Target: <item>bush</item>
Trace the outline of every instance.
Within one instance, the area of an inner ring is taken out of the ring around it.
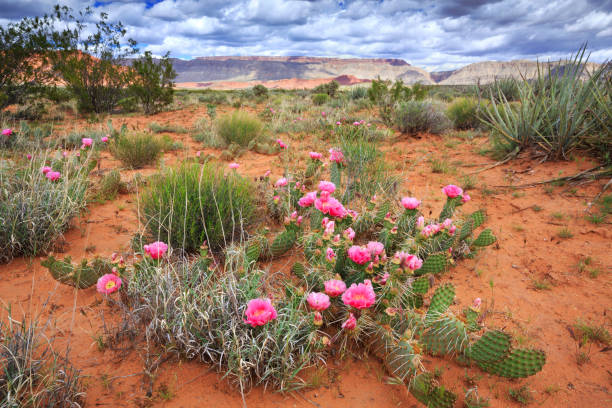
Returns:
[[[132,66],[135,74],[133,82],[130,85],[130,90],[142,104],[144,111],[147,115],[158,112],[164,107],[172,103],[174,90],[174,85],[173,81],[177,75],[169,58],[168,53],[161,58],[158,63],[155,62],[150,51],[146,51],[142,58],[134,60]]]
[[[127,167],[135,169],[141,168],[149,164],[156,162],[162,153],[164,144],[158,137],[145,133],[137,133],[131,134],[121,133],[112,139],[109,148],[112,155],[123,163]]]
[[[313,95],[314,94],[319,94],[323,93],[328,95],[328,96],[332,98],[335,97],[340,86],[338,82],[334,80],[331,80],[333,81],[323,84],[319,85],[312,90]]]
[[[329,101],[329,97],[327,94],[323,93],[318,93],[311,96],[314,104],[319,106],[324,104],[328,102]]]
[[[396,104],[394,108],[394,122],[402,133],[415,134],[422,132],[428,132],[434,134],[439,134],[450,127],[449,119],[445,115],[436,105],[426,101],[409,101]]]
[[[226,176],[220,167],[209,163],[202,165],[186,164],[180,167],[167,170],[152,181],[150,186],[142,196],[140,201],[142,219],[150,235],[171,244],[174,248],[181,248],[188,252],[196,252],[205,240],[213,248],[218,248],[242,232],[251,219],[254,211],[252,189],[248,180],[233,172]]]
[[[246,148],[253,141],[259,140],[262,134],[262,130],[263,126],[261,122],[257,117],[252,115],[245,111],[236,111],[230,115],[226,115],[221,117],[217,120],[216,127],[220,137],[224,140],[227,145],[234,143]]]
[[[451,103],[447,110],[447,116],[453,123],[456,129],[464,130],[477,128],[481,124],[479,117],[484,106],[478,104],[477,100],[473,98],[467,98],[463,97],[457,99]]]
[[[258,84],[251,89],[253,93],[256,97],[261,98],[267,98],[268,96],[268,87],[267,89],[264,85]]]
[[[20,168],[10,164],[6,167],[0,169],[0,237],[0,262],[7,262],[17,256],[36,256],[53,248],[58,238],[68,229],[70,222],[86,205],[86,191],[88,184],[89,162],[84,158],[81,164],[76,158],[51,160],[44,156],[35,155],[27,164],[26,168]],[[61,179],[52,182],[40,171],[49,161],[53,169],[61,173]]]
[[[263,290],[269,283],[264,282],[265,272],[251,270],[245,274],[239,270],[247,267],[243,250],[232,248],[226,252],[226,264],[223,272],[205,268],[209,260],[200,258],[193,264],[184,263],[167,265],[160,270],[149,269],[145,272],[135,274],[129,285],[130,297],[139,302],[133,309],[143,311],[154,339],[161,345],[172,342],[181,354],[210,363],[217,367],[245,394],[252,386],[260,384],[286,390],[300,384],[298,376],[301,370],[312,364],[323,349],[322,343],[313,341],[312,318],[305,306],[304,297],[296,293],[274,302],[278,315],[273,324],[269,324],[263,331],[243,323],[246,305],[252,298],[268,296]],[[162,303],[159,299],[167,299]]]
[[[85,399],[84,385],[81,380],[80,371],[74,368],[67,358],[53,350],[53,341],[44,332],[45,325],[41,325],[35,320],[24,317],[19,321],[12,317],[9,306],[9,315],[5,322],[0,321],[0,381],[0,407],[84,407]]]
[[[368,88],[361,86],[354,86],[349,89],[348,94],[349,98],[352,100],[356,100],[363,99],[368,97]]]

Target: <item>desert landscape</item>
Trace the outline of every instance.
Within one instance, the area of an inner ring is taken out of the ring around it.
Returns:
[[[113,16],[113,4],[100,6],[112,16],[60,7],[38,19],[24,14],[0,24],[0,321],[0,407],[428,407],[606,407],[612,405],[612,283],[612,156],[612,64],[607,60],[590,61],[588,44],[555,60],[478,61],[452,69],[420,69],[400,57],[210,56],[187,59],[139,50]],[[152,14],[166,2],[154,2],[142,12]],[[84,29],[96,21],[97,36]]]

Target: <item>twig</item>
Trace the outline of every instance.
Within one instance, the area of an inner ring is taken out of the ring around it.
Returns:
[[[606,177],[612,175],[612,167],[606,169],[604,165],[600,165],[583,171],[578,173],[571,176],[567,176],[550,179],[545,180],[521,185],[498,185],[493,187],[502,188],[527,188],[534,187],[540,185],[563,181],[574,181],[586,179],[596,179]],[[604,170],[598,171],[597,170],[603,169]]]
[[[511,152],[502,160],[492,164],[486,167],[476,171],[468,173],[466,174],[469,175],[476,174],[496,167],[506,163],[507,162],[513,159],[517,156],[519,152],[519,148],[517,147]]]

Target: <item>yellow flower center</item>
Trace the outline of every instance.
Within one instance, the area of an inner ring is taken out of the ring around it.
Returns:
[[[109,290],[115,287],[116,285],[116,283],[115,282],[111,280],[112,281],[108,281],[105,286],[106,289]]]

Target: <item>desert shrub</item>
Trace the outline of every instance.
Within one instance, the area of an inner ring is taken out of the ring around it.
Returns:
[[[261,98],[267,98],[268,96],[268,87],[267,89],[264,85],[258,84],[251,89],[253,93],[256,97]]]
[[[70,222],[86,205],[87,176],[89,172],[90,163],[85,157],[81,158],[82,162],[77,159],[50,158],[42,154],[34,153],[34,157],[27,163],[26,167],[20,167],[5,161],[5,167],[0,167],[0,236],[0,262],[7,262],[17,256],[33,256],[44,253],[53,247],[60,236],[68,229]],[[49,164],[54,170],[61,173],[59,180],[49,181],[40,169]]]
[[[138,111],[139,107],[138,106],[138,101],[136,97],[134,96],[128,96],[117,101],[117,104],[120,108],[123,113],[132,113]]]
[[[352,100],[356,100],[363,99],[368,97],[368,88],[361,86],[352,86],[348,91],[348,97]]]
[[[341,138],[339,143],[340,149],[343,153],[346,161],[342,174],[344,181],[341,177],[334,182],[340,181],[337,185],[344,187],[344,192],[341,197],[344,202],[349,202],[357,198],[363,198],[368,199],[378,193],[392,193],[397,186],[398,178],[391,175],[390,169],[387,163],[383,159],[383,153],[377,149],[376,143],[364,139],[354,138]]]
[[[64,135],[59,139],[59,143],[63,148],[68,149],[75,149],[79,148],[82,144],[82,138],[90,138],[93,140],[93,144],[94,148],[99,148],[105,146],[105,143],[101,141],[101,138],[106,136],[110,134],[110,131],[91,129],[84,130],[72,131]]]
[[[198,96],[198,100],[200,103],[215,104],[228,104],[228,98],[226,94],[221,91],[208,90],[208,91]]]
[[[0,381],[0,406],[5,407],[76,407],[83,406],[85,401],[84,385],[81,380],[80,371],[74,368],[66,356],[55,352],[52,347],[52,340],[44,332],[44,325],[40,325],[37,320],[24,317],[19,321],[12,317],[10,310],[7,322],[0,321]]]
[[[438,106],[427,101],[409,101],[405,102],[401,102],[395,105],[393,113],[395,123],[399,130],[403,133],[415,134],[421,132],[429,132],[435,134],[439,134],[450,127],[449,120]]]
[[[329,95],[328,95],[325,93],[318,93],[312,95],[312,100],[314,104],[318,106],[323,105],[329,101]]]
[[[390,137],[392,132],[385,128],[374,126],[369,123],[358,121],[350,122],[350,118],[346,123],[336,125],[331,129],[334,136],[344,140],[365,141],[377,141],[384,140]]]
[[[497,79],[491,84],[484,88],[484,97],[491,97],[491,95],[499,101],[507,100],[505,101],[520,101],[520,95],[519,86],[521,86],[521,83],[512,77],[504,78]]]
[[[340,85],[337,81],[333,80],[329,82],[324,84],[318,85],[317,87],[313,88],[311,92],[314,94],[327,94],[330,98],[334,98],[336,95]]]
[[[228,145],[234,143],[246,148],[252,141],[256,141],[260,139],[262,135],[263,124],[256,116],[252,115],[245,111],[237,111],[229,115],[219,117],[216,123],[216,128],[219,135]]]
[[[172,103],[174,90],[174,85],[173,81],[177,75],[169,58],[169,53],[165,54],[158,62],[155,62],[150,51],[145,51],[144,56],[133,61],[132,66],[134,70],[134,78],[130,84],[130,90],[140,102],[144,110],[147,115],[160,111],[163,107]]]
[[[218,248],[242,233],[243,229],[252,219],[254,208],[251,186],[248,180],[242,177],[235,172],[225,175],[219,166],[208,163],[203,165],[186,164],[177,168],[170,168],[151,181],[150,187],[143,193],[140,203],[142,220],[150,235],[169,243],[176,248],[181,248],[188,252],[195,252],[205,240],[213,248]]]
[[[454,100],[447,109],[447,116],[453,123],[456,129],[464,130],[477,128],[481,123],[479,117],[484,106],[479,104],[477,100],[473,98],[462,98],[464,97]]]
[[[155,133],[188,133],[188,130],[183,127],[178,125],[170,124],[161,125],[156,122],[152,122],[148,124],[148,128]]]
[[[220,137],[218,133],[214,127],[214,123],[205,119],[206,118],[202,118],[195,121],[192,137],[195,141],[202,143],[207,147],[218,148],[223,148],[227,146],[224,140]]]
[[[48,103],[44,100],[37,98],[31,98],[29,97],[24,100],[22,104],[18,105],[15,113],[14,114],[15,119],[19,119],[35,121],[43,118],[47,114],[48,110]]]
[[[164,145],[161,139],[148,133],[121,133],[111,139],[109,146],[109,150],[114,157],[119,160],[127,167],[135,169],[141,168],[149,164],[156,162],[163,152]]]
[[[220,369],[243,394],[256,385],[272,386],[283,391],[302,386],[303,382],[298,376],[300,371],[313,363],[324,347],[320,341],[313,341],[312,319],[305,306],[305,299],[295,291],[276,302],[277,319],[264,329],[247,325],[244,321],[246,305],[251,299],[269,296],[263,290],[270,282],[265,282],[266,273],[258,270],[250,270],[246,274],[240,271],[248,267],[243,249],[232,247],[226,251],[225,271],[207,269],[211,259],[200,257],[192,264],[185,262],[164,265],[160,268],[151,268],[134,274],[129,287],[130,295],[139,303],[133,307],[147,317],[147,326],[152,338],[162,345],[171,342],[182,355],[212,364]],[[159,302],[162,298],[168,301]]]
[[[114,200],[120,192],[121,190],[125,188],[125,184],[121,180],[120,172],[116,169],[113,170],[105,174],[100,181],[96,194],[96,199],[102,202],[108,200]]]

